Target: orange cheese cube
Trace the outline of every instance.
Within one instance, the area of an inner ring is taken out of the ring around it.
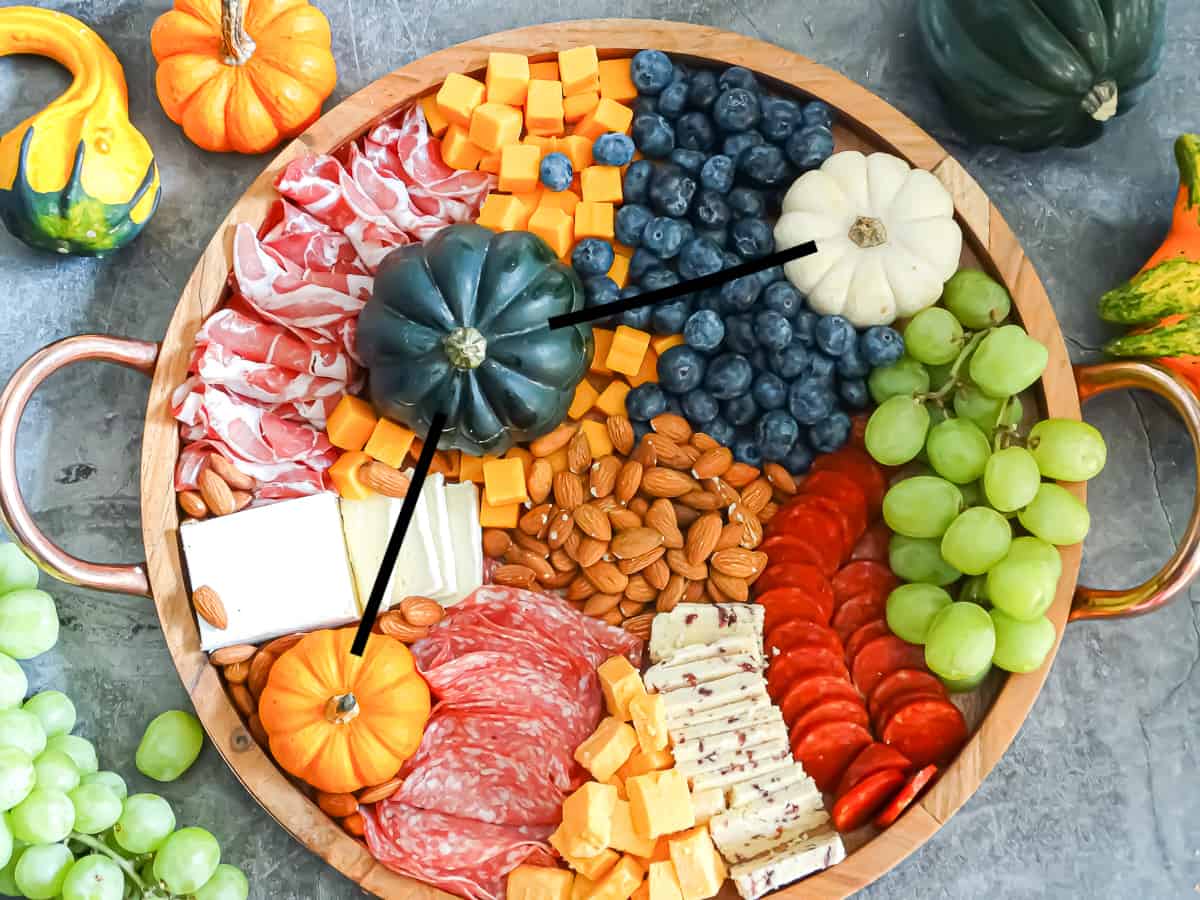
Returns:
[[[588,371],[595,374],[612,374],[607,365],[607,359],[614,336],[613,330],[598,328],[593,328],[593,338],[595,346],[595,350],[592,362]]]
[[[594,889],[595,882],[578,872],[577,872],[573,883],[572,890],[571,900],[586,900],[591,894]]]
[[[630,800],[633,824],[639,833],[654,838],[667,834],[671,834],[693,827],[695,821],[690,792],[684,775],[675,768],[662,771],[649,772],[626,779],[626,787]]]
[[[605,387],[596,400],[593,406],[609,416],[626,415],[626,398],[631,388],[628,384],[621,380],[614,380]]]
[[[486,461],[483,466],[485,491],[484,495],[488,503],[493,506],[504,506],[509,504],[525,502],[528,498],[524,467],[520,458],[506,458]]]
[[[436,137],[440,137],[447,129],[449,122],[439,107],[436,95],[431,94],[424,97],[419,102],[431,134]]]
[[[638,96],[638,91],[631,78],[631,59],[627,58],[598,61],[598,74],[601,97],[621,103],[628,103],[636,100]]]
[[[440,469],[445,476],[447,480],[456,481],[460,479],[461,463],[462,453],[458,450],[439,451],[444,463]],[[435,456],[435,463],[439,460]],[[431,472],[435,470],[431,467]]]
[[[481,158],[478,164],[479,171],[485,172],[498,175],[500,168],[501,156],[499,152],[487,154]]]
[[[634,826],[629,802],[618,799],[613,809],[612,816],[611,834],[608,844],[614,850],[640,857],[649,857],[654,851],[658,840],[639,834]]]
[[[496,457],[489,455],[481,457],[474,456],[463,453],[461,456],[459,477],[461,481],[467,481],[478,483],[483,483],[483,463]]]
[[[634,891],[630,896],[630,900],[649,900],[649,886],[647,881],[643,881]],[[643,857],[633,857],[641,866]]]
[[[607,782],[627,760],[637,746],[637,738],[634,729],[629,725],[614,717],[606,717],[586,740],[577,747],[574,753],[575,760],[588,770],[598,782]],[[611,789],[615,798],[615,789]]]
[[[520,202],[526,213],[526,221],[541,204],[541,200],[546,191],[539,184],[534,190],[516,193],[513,196]]]
[[[574,877],[571,872],[556,867],[522,864],[511,871],[508,876],[505,895],[508,900],[570,900]]]
[[[477,106],[472,113],[469,131],[470,141],[489,153],[499,152],[505,145],[519,141],[521,136],[523,121],[521,110],[515,107],[499,103],[486,102]]]
[[[624,288],[628,282],[628,275],[631,258],[620,253],[614,254],[614,260],[607,275],[610,278],[617,284],[619,288]]]
[[[576,389],[573,400],[568,410],[568,416],[573,419],[581,419],[594,405],[599,396],[599,392],[585,379],[579,383]]]
[[[584,420],[581,424],[581,429],[587,438],[594,460],[613,454],[614,448],[604,423],[593,420]]]
[[[544,239],[559,258],[565,257],[570,251],[572,246],[573,218],[561,208],[541,206],[530,216],[526,229]]]
[[[362,451],[349,451],[342,454],[339,458],[328,470],[329,477],[335,489],[341,497],[354,500],[366,499],[374,494],[360,479],[360,471],[363,465],[371,461],[371,457]]]
[[[541,195],[538,208],[549,207],[560,209],[572,217],[580,200],[580,196],[570,189],[562,191],[553,191],[545,190]]]
[[[481,500],[480,517],[480,526],[486,528],[515,528],[518,522],[521,504],[517,502],[496,506],[488,503],[486,496],[482,496]]]
[[[626,780],[650,772],[661,771],[672,768],[674,764],[673,754],[667,749],[648,752],[638,748],[629,758],[626,762],[618,771],[618,777]]]
[[[630,856],[626,855],[601,879],[595,884],[588,900],[628,900],[641,884],[645,873],[641,865]]]
[[[477,224],[498,232],[523,230],[529,218],[529,213],[519,199],[512,195],[493,193],[486,197],[477,218]]]
[[[575,126],[574,133],[588,138],[593,141],[601,135],[607,132],[625,133],[632,123],[633,109],[610,99],[602,97],[595,109]]]
[[[599,74],[598,55],[595,47],[590,45],[563,50],[558,53],[559,76],[563,86],[564,95],[574,95],[591,91],[599,91]]]
[[[656,337],[652,340],[651,344],[656,354],[660,356],[672,347],[683,345],[685,340],[682,334],[673,334]]]
[[[541,62],[530,62],[529,66],[531,80],[559,81],[559,71],[557,59]]]
[[[573,856],[594,856],[610,845],[613,811],[618,801],[616,789],[610,785],[597,782],[586,782],[563,801],[561,830],[574,841]]]
[[[471,170],[476,168],[486,152],[480,147],[470,141],[468,130],[453,122],[448,128],[442,142],[442,157],[446,164],[455,169],[464,170]]]
[[[415,437],[414,432],[405,427],[386,419],[379,419],[364,449],[370,457],[398,469],[403,463]]]
[[[525,103],[527,87],[530,79],[530,65],[527,57],[522,54],[499,52],[491,52],[489,56],[485,79],[487,102],[521,106]]]
[[[629,711],[632,723],[637,734],[642,753],[647,755],[668,750],[668,734],[666,716],[665,700],[662,694],[643,693],[632,698],[629,703]]]
[[[514,143],[504,146],[501,151],[501,166],[499,176],[499,189],[506,192],[517,193],[526,193],[534,191],[538,185],[539,176],[540,150],[535,146]]]
[[[528,131],[535,134],[556,136],[563,134],[564,120],[563,95],[561,82],[532,79],[529,84],[525,110],[525,124]]]
[[[624,721],[630,721],[630,704],[633,699],[646,694],[639,671],[623,656],[618,655],[610,658],[596,669],[609,715]]]
[[[645,383],[658,381],[657,368],[658,356],[652,349],[648,349],[636,374],[627,375],[627,379],[632,387],[637,387]]]
[[[503,459],[516,459],[520,461],[522,468],[523,477],[528,478],[528,474],[534,458],[531,452],[521,447],[514,446],[505,453]]]
[[[706,826],[698,826],[681,835],[674,836],[669,840],[670,855],[682,897],[686,900],[703,900],[716,896],[727,876],[726,865],[716,849]]]
[[[557,149],[565,154],[571,162],[573,169],[577,174],[593,164],[592,141],[580,135],[569,135],[558,140]]]
[[[616,787],[618,794],[618,799],[627,801],[628,799],[624,786],[624,779],[618,774],[612,777],[607,783]]]
[[[600,95],[594,91],[570,95],[564,97],[564,118],[567,123],[575,123],[587,116],[595,108],[599,101]]]
[[[606,202],[618,204],[622,202],[622,177],[619,167],[612,166],[592,165],[581,172],[581,182],[584,202]]]
[[[606,362],[607,366],[613,371],[628,375],[636,375],[640,370],[650,342],[650,335],[645,332],[620,324],[616,329]]]
[[[581,856],[576,853],[581,847],[577,838],[565,831],[562,824],[549,836],[548,841],[570,867],[580,875],[592,880],[596,880],[608,872],[621,857],[618,853],[610,849],[605,849],[592,856]],[[585,845],[581,849],[589,849]]]
[[[341,398],[327,419],[326,433],[333,446],[345,450],[362,450],[374,431],[378,419],[370,403],[360,398],[347,394]]]
[[[555,152],[558,139],[552,136],[545,136],[541,135],[527,134],[520,142],[538,147],[539,149],[540,158],[544,158],[549,153]]]
[[[448,74],[436,96],[437,105],[442,114],[451,125],[456,124],[465,129],[469,126],[473,110],[485,100],[486,88],[484,84],[473,78],[454,72]]]
[[[557,473],[568,470],[569,466],[568,452],[566,447],[563,447],[558,450],[545,457],[550,464],[553,472]]]
[[[675,870],[674,865],[669,859],[661,861],[654,861],[649,864],[646,885],[648,889],[648,900],[683,900],[683,896]]]
[[[591,202],[584,200],[576,207],[575,226],[575,239],[580,240],[587,237],[596,237],[611,241],[614,235],[614,224],[615,216],[614,207],[611,202]]]

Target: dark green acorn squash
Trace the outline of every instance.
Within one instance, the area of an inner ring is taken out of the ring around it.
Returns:
[[[1099,138],[1106,121],[1129,110],[1137,101],[1141,87],[1158,72],[1164,44],[1166,0],[918,0],[918,25],[939,91],[963,129],[977,139],[1029,151],[1055,145],[1079,146]]]
[[[451,225],[427,242],[398,248],[386,258],[377,273],[373,293],[358,321],[357,350],[369,370],[369,393],[377,411],[424,434],[439,409],[448,415],[447,427],[438,446],[478,455],[503,452],[515,443],[529,441],[560,424],[592,360],[594,345],[590,324],[549,330],[548,318],[584,307],[584,288],[572,268],[560,262],[544,240],[527,232],[495,233],[476,225]]]

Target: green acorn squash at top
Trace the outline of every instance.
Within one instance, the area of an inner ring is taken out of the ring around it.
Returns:
[[[1107,121],[1135,105],[1141,87],[1158,71],[1164,46],[1166,0],[918,0],[918,26],[940,92],[961,126],[975,138],[1029,151],[1059,144],[1077,146],[1099,138]]]
[[[513,445],[547,433],[563,421],[576,387],[591,365],[594,345],[590,324],[549,329],[548,318],[584,307],[584,289],[574,270],[560,262],[544,240],[527,232],[494,233],[477,225],[453,225],[442,230],[429,241],[394,249],[379,267],[372,295],[358,320],[357,351],[369,369],[369,394],[377,411],[425,435],[436,412],[446,412],[447,427],[438,446],[476,455],[502,453]]]

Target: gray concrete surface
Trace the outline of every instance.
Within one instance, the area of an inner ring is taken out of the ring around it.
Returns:
[[[1076,361],[1092,360],[1109,331],[1092,314],[1097,294],[1134,271],[1158,242],[1168,220],[1175,182],[1170,143],[1179,131],[1199,129],[1200,7],[1190,0],[1173,0],[1166,64],[1141,105],[1094,147],[1028,156],[967,145],[950,129],[925,76],[913,25],[914,0],[651,0],[558,0],[552,3],[496,3],[485,0],[317,0],[331,18],[340,78],[334,102],[404,62],[455,42],[520,24],[587,16],[639,16],[700,22],[762,37],[831,66],[882,95],[934,133],[980,181],[1011,223],[1048,287]],[[863,894],[874,898],[1181,897],[1200,889],[1200,673],[1200,627],[1195,592],[1157,615],[1121,625],[1072,625],[1042,697],[1007,754],[972,800],[926,847]],[[108,41],[126,66],[133,118],[155,147],[165,187],[161,210],[138,244],[109,260],[60,259],[36,254],[0,231],[0,381],[34,350],[59,337],[91,330],[159,339],[201,246],[265,160],[204,154],[186,141],[157,105],[148,31],[165,0],[60,0],[52,5],[82,16]],[[122,770],[135,790],[161,790],[177,807],[181,822],[201,824],[219,835],[227,859],[248,871],[256,898],[342,898],[360,893],[294,841],[256,806],[210,747],[181,782],[158,788],[136,774],[131,760],[143,727],[158,711],[187,704],[149,603],[46,584],[58,599],[64,628],[58,648],[27,666],[35,687],[58,686],[79,700],[82,732],[98,741],[104,765]],[[41,524],[73,552],[104,561],[140,559],[137,475],[146,382],[113,367],[85,366],[53,377],[32,403],[20,436],[21,482]],[[1118,587],[1145,577],[1166,559],[1189,516],[1195,472],[1186,434],[1159,401],[1123,393],[1096,400],[1086,413],[1110,441],[1109,466],[1090,493],[1094,532],[1086,543],[1085,582]],[[44,59],[0,58],[0,133],[45,104],[68,83],[63,71]]]

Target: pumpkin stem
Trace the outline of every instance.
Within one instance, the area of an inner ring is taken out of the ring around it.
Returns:
[[[470,326],[455,328],[445,338],[443,344],[447,356],[452,365],[459,369],[474,369],[479,367],[485,359],[487,350],[487,340],[478,330]]]
[[[226,65],[239,66],[246,64],[254,53],[256,45],[245,29],[245,17],[247,0],[221,0],[221,11],[222,51]]]
[[[1100,82],[1092,87],[1083,99],[1082,104],[1084,111],[1095,120],[1099,122],[1105,122],[1112,118],[1117,112],[1119,97],[1119,89],[1115,81],[1109,79]]]
[[[352,691],[330,698],[326,705],[325,714],[328,721],[333,724],[340,725],[347,724],[357,717],[361,711],[357,700]]]
[[[887,233],[883,222],[878,218],[863,216],[858,216],[850,228],[848,234],[849,239],[859,247],[864,249],[884,245],[887,241]]]

